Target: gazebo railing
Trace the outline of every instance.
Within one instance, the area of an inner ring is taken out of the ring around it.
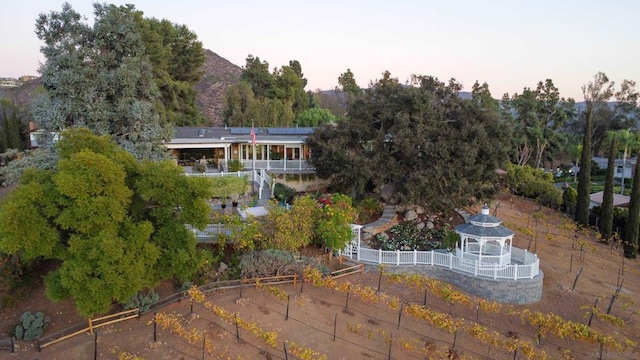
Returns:
[[[531,279],[539,274],[539,260],[535,254],[532,254],[524,250],[512,247],[512,260],[516,260],[519,263],[504,264],[480,262],[472,259],[458,257],[454,253],[438,251],[385,251],[359,247],[356,254],[352,253],[350,257],[359,261],[380,264],[403,265],[427,265],[444,267],[457,270],[477,276],[489,277],[495,279],[510,279],[514,280],[523,279]]]

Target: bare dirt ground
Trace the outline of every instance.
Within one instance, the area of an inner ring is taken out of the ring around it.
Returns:
[[[176,317],[185,331],[205,336],[191,343],[181,332],[157,327],[157,337],[154,343],[152,314],[100,329],[97,338],[84,333],[36,352],[34,343],[19,342],[16,355],[0,350],[0,359],[92,359],[96,350],[98,359],[126,359],[129,354],[148,359],[283,359],[317,359],[324,355],[329,359],[444,359],[450,356],[449,348],[455,347],[453,359],[526,359],[525,354],[487,346],[464,331],[452,332],[413,317],[401,309],[393,309],[382,301],[369,302],[335,289],[298,283],[277,286],[290,297],[288,301],[267,288],[225,289],[208,294],[207,300],[228,312],[237,314],[238,319],[254,323],[256,329],[277,332],[276,347],[268,345],[253,332],[235,326],[234,321],[228,322],[200,304],[194,302],[193,311],[188,299],[157,310]],[[338,279],[377,289],[379,281],[381,293],[397,296],[405,306],[427,303],[426,308],[469,324],[476,322],[504,337],[531,344],[535,352],[534,358],[563,359],[640,359],[640,348],[632,345],[619,352],[604,347],[601,353],[599,345],[577,340],[560,339],[552,334],[545,334],[537,345],[536,329],[520,317],[523,310],[557,314],[566,320],[586,324],[589,320],[589,309],[598,298],[597,310],[605,314],[618,285],[622,284],[610,314],[625,322],[622,326],[612,324],[597,316],[592,319],[592,328],[620,342],[626,339],[640,342],[640,307],[638,303],[640,266],[637,260],[622,259],[620,247],[600,243],[590,231],[574,232],[565,215],[545,208],[538,212],[538,204],[504,196],[491,204],[491,212],[501,218],[506,226],[515,231],[514,245],[538,254],[544,274],[543,299],[535,304],[523,306],[502,306],[498,313],[444,301],[441,296],[406,285],[399,285],[380,275],[376,267],[367,266],[365,272]],[[53,319],[44,336],[83,321],[74,311],[70,301],[52,305],[46,298],[40,285],[26,301],[14,309],[0,313],[0,329],[6,333],[24,311],[42,311]],[[316,356],[290,354],[294,343],[317,352]],[[169,284],[158,290],[163,296],[175,292]],[[283,353],[286,343],[288,354]]]

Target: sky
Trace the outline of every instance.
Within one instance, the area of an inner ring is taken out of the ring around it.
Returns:
[[[386,69],[403,84],[414,74],[435,76],[444,82],[454,77],[469,92],[475,81],[487,83],[494,98],[500,98],[505,93],[521,93],[525,87],[535,88],[538,82],[551,78],[563,97],[572,97],[578,101],[583,99],[581,87],[601,71],[618,84],[625,79],[640,81],[640,49],[638,45],[640,1],[632,0],[591,1],[587,0],[528,1],[520,0],[459,0],[455,1],[409,0],[382,1],[336,0],[258,1],[135,0],[105,2],[119,5],[133,3],[144,15],[185,25],[196,34],[205,47],[242,68],[249,53],[269,63],[271,69],[288,64],[290,60],[298,60],[308,81],[306,90],[333,89],[340,75],[350,69],[361,88],[380,78]],[[10,0],[4,2],[0,14],[0,77],[15,77],[38,74],[39,65],[45,61],[40,52],[41,42],[35,35],[35,21],[40,13],[59,12],[64,1],[48,0]],[[93,1],[68,0],[74,10],[86,17],[89,24],[93,22]]]

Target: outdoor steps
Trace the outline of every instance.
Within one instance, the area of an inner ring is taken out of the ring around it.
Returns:
[[[271,197],[271,191],[269,187],[270,186],[264,186],[262,190],[260,198],[257,202],[257,206],[267,206]],[[259,190],[259,185],[256,183],[254,186],[258,187]]]

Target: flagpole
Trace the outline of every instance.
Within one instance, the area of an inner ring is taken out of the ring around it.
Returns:
[[[253,120],[252,123],[252,137],[251,135],[252,141],[252,153],[253,151],[252,158],[252,185],[253,195],[255,195],[255,185],[256,187],[255,180],[255,167],[256,147],[256,143],[255,139],[256,137]]]

